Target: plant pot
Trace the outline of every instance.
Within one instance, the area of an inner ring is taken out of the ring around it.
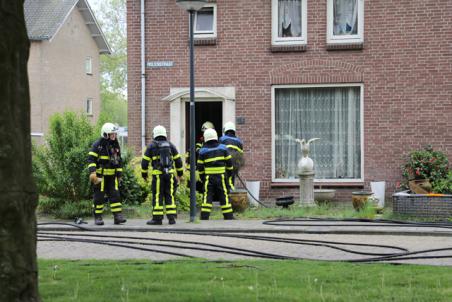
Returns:
[[[314,189],[314,200],[318,203],[326,203],[334,199],[335,193],[336,190],[332,189]]]
[[[427,194],[431,192],[432,188],[432,186],[428,179],[417,179],[409,181],[409,187],[411,191],[417,194]]]
[[[248,201],[247,190],[238,189],[233,191],[232,190],[229,194],[229,198],[231,203],[232,209],[233,207],[234,212],[244,212],[248,207]]]
[[[358,211],[362,210],[365,206],[368,201],[369,197],[370,197],[374,194],[372,192],[366,191],[355,191],[357,192],[352,192],[352,203],[355,210]]]

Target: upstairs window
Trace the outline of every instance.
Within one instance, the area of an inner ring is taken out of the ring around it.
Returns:
[[[86,57],[85,62],[85,70],[86,74],[90,75],[94,74],[92,72],[92,57]]]
[[[344,44],[363,43],[364,0],[328,0],[327,13],[327,44]]]
[[[272,0],[272,45],[299,45],[307,43],[307,0]]]
[[[194,26],[194,34],[195,38],[212,38],[216,37],[216,4],[208,4],[200,10],[195,13]]]
[[[91,98],[87,98],[86,101],[86,113],[88,116],[92,116],[93,114],[93,99]]]

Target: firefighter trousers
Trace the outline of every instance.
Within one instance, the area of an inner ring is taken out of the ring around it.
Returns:
[[[175,199],[176,192],[177,186],[177,182],[176,178],[174,174],[158,174],[156,175],[152,175],[152,180],[151,184],[152,188],[152,192],[153,220],[162,220],[164,213],[164,205],[166,212],[168,219],[177,217],[177,211]]]
[[[209,174],[205,176],[204,187],[204,192],[202,205],[201,212],[201,219],[208,219],[212,210],[212,202],[217,198],[220,203],[222,212],[225,219],[232,219],[233,215],[233,210],[231,204],[229,200],[227,180],[225,174]]]
[[[122,211],[122,207],[120,195],[119,190],[119,184],[118,180],[116,176],[105,176],[98,175],[98,177],[102,177],[102,182],[96,185],[93,185],[93,192],[94,190],[93,199],[94,203],[93,208],[95,216],[100,215],[103,213],[106,196],[110,204],[110,208],[112,213],[117,213]]]

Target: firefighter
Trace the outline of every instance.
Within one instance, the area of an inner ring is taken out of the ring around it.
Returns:
[[[236,136],[236,128],[234,122],[228,122],[224,124],[223,131],[223,136],[219,140],[220,144],[224,144],[228,149],[232,157],[233,170],[228,180],[229,186],[234,191],[235,177],[240,169],[244,165],[243,154],[243,144],[240,138]]]
[[[212,202],[216,196],[220,202],[223,215],[225,220],[234,219],[232,206],[229,201],[227,181],[227,176],[232,170],[231,156],[225,145],[219,144],[217,134],[214,129],[207,129],[204,133],[204,144],[199,152],[198,165],[197,167],[203,184],[204,190],[201,214],[201,220],[208,220],[212,209]]]
[[[97,225],[104,225],[102,217],[103,210],[106,196],[110,203],[110,209],[114,216],[114,224],[119,224],[127,222],[122,213],[122,207],[119,189],[119,183],[122,173],[122,162],[120,148],[117,138],[117,133],[118,129],[113,123],[105,123],[101,129],[101,138],[96,141],[92,146],[91,150],[88,155],[88,166],[90,174],[89,178],[93,185],[93,197],[94,203],[93,208],[95,223]]]
[[[202,134],[200,138],[198,140],[195,146],[195,151],[196,155],[195,158],[195,162],[196,162],[199,156],[199,152],[202,147],[204,143],[204,139],[203,134],[207,129],[214,129],[214,125],[211,121],[207,121],[202,124],[201,129]],[[203,185],[201,181],[197,180],[196,183],[196,191],[203,193]],[[190,153],[186,151],[186,166],[188,171],[190,171]],[[190,183],[190,179],[187,179],[187,187],[191,188]]]
[[[168,220],[171,225],[176,223],[177,212],[175,200],[176,189],[181,176],[183,175],[183,166],[181,157],[176,148],[172,143],[167,140],[167,135],[166,130],[163,126],[159,125],[153,129],[153,142],[147,148],[141,162],[142,176],[146,181],[148,177],[149,164],[151,165],[152,183],[151,181],[152,191],[152,204],[153,206],[152,219],[146,222],[149,225],[162,225],[164,210],[165,205]]]

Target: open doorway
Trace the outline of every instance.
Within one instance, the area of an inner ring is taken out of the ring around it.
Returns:
[[[196,142],[200,141],[201,135],[202,137],[201,127],[204,122],[209,121],[213,123],[218,134],[220,137],[222,133],[222,127],[223,123],[222,119],[223,113],[223,102],[219,101],[215,101],[199,102],[197,100],[195,108],[195,120],[196,138]],[[185,126],[186,132],[185,146],[186,150],[189,150],[190,142],[189,138],[190,136],[190,125],[189,120],[190,103],[186,101],[185,108]]]

